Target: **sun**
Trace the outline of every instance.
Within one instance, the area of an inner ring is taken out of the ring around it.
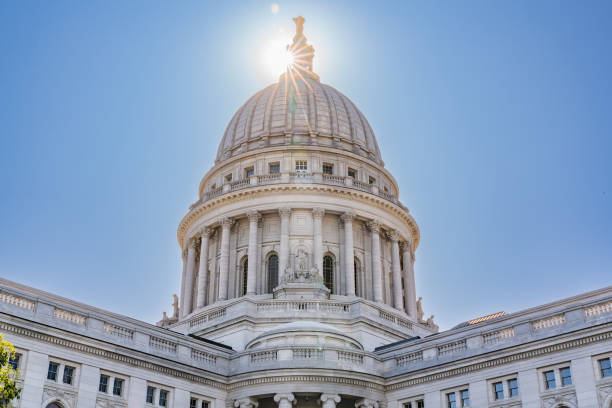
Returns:
[[[287,69],[292,67],[295,62],[295,56],[291,51],[287,49],[287,42],[282,40],[270,40],[265,45],[263,49],[262,61],[267,73],[276,77],[286,71]]]

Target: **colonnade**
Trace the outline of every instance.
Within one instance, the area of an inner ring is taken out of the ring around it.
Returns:
[[[193,293],[196,295],[195,304],[197,308],[205,306],[208,281],[208,257],[209,239],[213,229],[209,226],[205,226],[188,241],[181,291],[181,318],[191,313],[194,302]],[[402,310],[415,319],[417,318],[415,289],[414,284],[414,252],[410,240],[402,240],[399,231],[386,227],[386,234],[391,242],[392,250],[391,260],[392,264],[391,282],[393,305],[397,310]],[[219,269],[217,301],[228,300],[228,286],[230,266],[230,241],[231,227],[234,222],[230,217],[223,217],[216,224],[221,228],[219,259]],[[353,237],[353,222],[356,216],[350,211],[340,215],[344,228],[344,269],[344,292],[346,296],[356,296],[355,268],[353,260],[355,255]],[[378,220],[370,220],[365,223],[371,233],[371,241],[373,298],[375,302],[383,302],[383,271],[380,242],[382,226]],[[258,211],[250,210],[245,213],[249,221],[248,242],[248,258],[246,284],[246,295],[256,295],[257,281],[257,253],[258,249],[257,234],[258,224],[262,217]],[[291,208],[283,207],[278,210],[280,218],[279,273],[279,282],[289,265],[290,248],[289,237]],[[323,272],[323,231],[322,222],[326,211],[322,208],[314,208],[312,212],[313,224],[313,263],[319,271]],[[196,281],[196,258],[199,247],[200,259]],[[400,255],[403,261],[404,271],[401,267]],[[402,277],[405,282],[402,290]],[[192,289],[197,284],[197,291]]]
[[[274,403],[275,402],[278,408],[292,408],[297,402],[297,396],[293,393],[278,393],[273,396]],[[319,396],[318,401],[322,408],[335,408],[341,402],[341,397],[339,394],[323,393]],[[233,404],[235,408],[258,408],[259,402],[256,397],[246,397],[244,398],[236,399]],[[355,404],[355,408],[379,408],[378,402],[374,400],[366,398],[361,398],[356,400]]]

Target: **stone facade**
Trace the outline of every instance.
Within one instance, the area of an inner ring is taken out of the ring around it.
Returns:
[[[297,17],[298,30],[291,49],[309,52],[275,84],[254,95],[234,116],[221,142],[214,167],[201,180],[198,198],[178,226],[178,239],[183,255],[180,296],[175,296],[173,314],[154,325],[109,312],[8,281],[0,280],[0,331],[17,347],[22,397],[13,404],[20,407],[67,408],[111,407],[284,408],[299,407],[347,408],[429,408],[480,407],[571,408],[612,407],[612,371],[605,369],[612,355],[612,287],[511,314],[500,313],[469,321],[439,333],[432,316],[425,320],[421,299],[416,300],[414,260],[420,237],[417,224],[398,198],[398,185],[384,166],[372,128],[351,101],[310,72],[313,51],[300,30],[304,20]]]

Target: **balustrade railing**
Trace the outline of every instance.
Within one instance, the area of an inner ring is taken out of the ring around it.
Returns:
[[[275,301],[271,302],[257,302],[257,312],[266,311],[311,311],[318,312],[316,311],[331,312],[341,312],[345,313],[350,311],[350,304],[340,303],[332,303],[313,301]]]
[[[177,347],[177,343],[172,342],[167,340],[155,337],[150,337],[149,342],[149,346],[154,349],[164,352],[169,353],[176,353]]]
[[[250,354],[250,362],[251,364],[255,364],[264,362],[269,361],[274,361],[278,359],[278,351],[276,350],[268,350],[264,351],[256,352]]]
[[[423,360],[423,352],[421,351],[403,355],[396,357],[396,366],[401,367],[409,365]]]
[[[532,323],[532,327],[534,331],[536,331],[548,328],[557,326],[565,323],[566,319],[564,314],[560,314],[558,315],[552,316],[534,321]]]
[[[104,323],[104,331],[108,334],[112,336],[124,339],[129,339],[130,341],[133,337],[133,331],[129,329],[123,327],[108,323]]]
[[[54,316],[55,318],[71,322],[80,325],[85,325],[86,321],[86,316],[73,312],[56,308],[54,310]]]
[[[323,359],[323,350],[319,348],[306,347],[293,348],[293,360],[318,359]]]
[[[337,351],[337,356],[339,361],[343,361],[348,362],[355,364],[359,364],[360,365],[364,363],[364,356],[361,354],[353,352],[345,351]]]
[[[198,350],[192,349],[191,351],[191,355],[192,359],[198,362],[210,365],[215,365],[216,363],[217,357],[212,354]]]
[[[21,308],[33,311],[35,307],[35,302],[25,298],[8,293],[4,292],[0,292],[0,302],[8,304],[14,305]]]
[[[296,171],[288,173],[288,180],[283,178],[281,174],[277,173],[257,176],[257,181],[251,184],[251,178],[246,178],[229,182],[229,191],[235,191],[241,189],[258,185],[276,184],[285,182],[294,183],[307,183],[328,184],[348,187],[378,195],[379,196],[396,204],[400,204],[396,196],[388,192],[382,191],[375,192],[373,185],[357,180],[351,180],[350,184],[347,184],[346,177],[326,174],[322,174],[318,180],[314,173],[306,171]],[[203,194],[202,199],[192,205],[192,207],[202,202],[218,197],[224,193],[224,187],[220,186]]]
[[[496,331],[483,334],[483,340],[484,344],[496,344],[509,338],[514,336],[514,328],[512,327]]]
[[[466,340],[460,340],[455,342],[445,344],[437,347],[439,357],[440,356],[445,356],[454,354],[462,352],[467,349],[467,345]]]
[[[612,312],[612,301],[608,302],[602,303],[587,307],[583,309],[585,317],[589,318],[603,314]]]

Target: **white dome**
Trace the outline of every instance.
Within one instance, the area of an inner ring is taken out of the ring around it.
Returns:
[[[293,145],[312,145],[323,146],[352,152],[369,159],[379,164],[383,164],[378,145],[371,127],[365,117],[357,108],[350,99],[329,85],[323,84],[313,75],[289,75],[283,74],[278,83],[269,86],[253,95],[236,113],[231,120],[218,149],[216,160],[221,161],[247,151],[269,147]]]

